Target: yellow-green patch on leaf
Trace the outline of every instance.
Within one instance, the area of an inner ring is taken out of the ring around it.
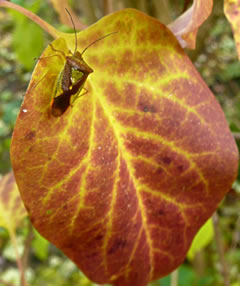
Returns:
[[[224,11],[226,16],[232,27],[233,32],[238,54],[239,59],[240,57],[240,0],[225,0],[224,3]]]
[[[220,106],[170,31],[157,20],[133,9],[126,9],[106,17],[77,35],[79,52],[100,37],[113,32],[117,33],[98,42],[84,53],[83,58],[94,72],[89,75],[85,85],[87,93],[75,101],[61,117],[51,117],[51,104],[58,76],[65,64],[63,56],[50,56],[55,54],[50,45],[44,52],[37,66],[17,119],[11,147],[12,164],[21,194],[33,223],[40,233],[67,254],[90,279],[100,284],[107,283],[124,286],[132,285],[145,286],[152,280],[165,276],[182,263],[194,236],[198,230],[212,214],[236,177],[238,164],[238,151]],[[67,53],[66,45],[74,52],[74,34],[52,42],[54,47]]]

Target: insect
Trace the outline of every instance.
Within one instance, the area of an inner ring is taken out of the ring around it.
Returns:
[[[60,74],[58,81],[58,88],[56,88],[56,91],[51,103],[51,114],[56,117],[60,116],[67,110],[69,106],[73,104],[76,99],[83,95],[87,93],[87,91],[80,95],[80,92],[84,89],[84,85],[89,74],[93,72],[93,69],[84,61],[82,57],[84,53],[89,47],[97,42],[102,39],[118,32],[111,33],[99,38],[93,42],[88,45],[81,53],[77,51],[77,38],[76,29],[74,23],[70,14],[66,8],[66,10],[69,15],[73,25],[75,34],[75,48],[74,53],[70,52],[72,54],[69,56],[65,56],[64,52],[56,49],[50,44],[51,48],[56,52],[58,52],[62,54],[66,60],[62,71]],[[58,90],[60,85],[62,91],[60,95],[56,95]]]

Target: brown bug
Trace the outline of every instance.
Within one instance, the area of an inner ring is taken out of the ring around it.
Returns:
[[[56,117],[61,116],[76,99],[83,95],[87,93],[87,91],[80,95],[80,93],[83,89],[87,78],[89,74],[93,72],[93,69],[84,61],[82,56],[87,49],[92,45],[106,37],[118,32],[111,33],[103,36],[98,39],[87,46],[81,53],[77,51],[77,38],[76,29],[74,23],[70,14],[66,8],[66,10],[69,15],[73,25],[75,34],[75,49],[73,54],[69,56],[65,56],[64,52],[56,49],[50,44],[51,48],[56,52],[60,52],[64,57],[66,59],[63,70],[60,74],[58,81],[58,86],[60,85],[62,90],[61,94],[56,96],[56,94],[59,89],[57,87],[55,94],[51,103],[51,114]]]

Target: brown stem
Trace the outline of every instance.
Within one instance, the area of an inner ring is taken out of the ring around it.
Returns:
[[[226,262],[224,256],[224,248],[222,240],[221,233],[219,225],[219,221],[217,213],[215,212],[213,216],[213,223],[215,235],[215,239],[220,262],[221,266],[221,269],[224,281],[224,286],[230,286],[230,282],[229,275]]]
[[[233,237],[232,235],[233,238],[231,248],[231,250],[232,254],[235,250],[236,252],[237,245],[240,240],[240,216],[239,216],[236,223],[235,229],[233,233]]]
[[[205,270],[206,266],[204,253],[202,251],[198,251],[195,255],[194,257],[193,264],[194,271],[195,271],[198,278],[203,277],[205,273]]]
[[[9,2],[5,0],[0,0],[0,7],[4,7],[13,9],[28,17],[42,28],[55,39],[61,36],[62,33],[57,30],[39,17],[30,11],[16,4]]]
[[[12,230],[9,230],[11,242],[12,242],[15,252],[17,265],[20,273],[20,286],[27,286],[26,280],[25,279],[25,275],[21,259],[18,252],[18,248],[15,234],[15,231],[11,229]]]
[[[34,238],[33,228],[31,223],[29,220],[28,225],[28,234],[25,241],[24,246],[24,251],[21,259],[22,261],[22,265],[24,273],[28,266],[29,255],[31,247],[31,243]]]
[[[107,15],[113,12],[114,11],[113,6],[113,1],[111,0],[103,0],[103,5],[104,15]]]

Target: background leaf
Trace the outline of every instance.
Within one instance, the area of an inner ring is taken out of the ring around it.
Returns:
[[[240,11],[240,1],[238,0],[224,0],[224,11],[226,16],[232,27],[232,28],[237,49],[239,58],[240,58],[240,33],[239,29],[240,23],[240,19],[239,15]]]
[[[17,57],[18,61],[20,61],[23,66],[28,70],[32,70],[35,64],[34,58],[38,57],[41,52],[43,48],[43,33],[42,29],[28,19],[23,15],[16,11],[9,11],[14,18],[15,24],[15,28],[13,34],[13,46],[15,50]],[[36,13],[40,6],[41,1],[34,2],[29,9]]]
[[[200,229],[196,235],[188,252],[187,257],[191,260],[193,260],[196,254],[196,253],[200,251],[210,243],[214,236],[214,231],[211,217]]]
[[[15,232],[16,228],[21,224],[23,220],[27,215],[27,213],[23,205],[17,186],[14,177],[13,173],[11,172],[3,177],[0,181],[0,227],[4,227],[5,228],[9,231],[11,235]]]
[[[195,49],[196,44],[196,40],[199,27],[204,23],[211,13],[213,5],[213,0],[203,1],[194,0],[192,6],[184,13],[173,22],[168,25],[169,28],[174,34],[178,39],[182,47],[186,47],[191,49]]]
[[[48,256],[48,252],[49,242],[44,238],[34,229],[34,239],[32,243],[33,250],[35,255],[41,260],[46,260]]]

